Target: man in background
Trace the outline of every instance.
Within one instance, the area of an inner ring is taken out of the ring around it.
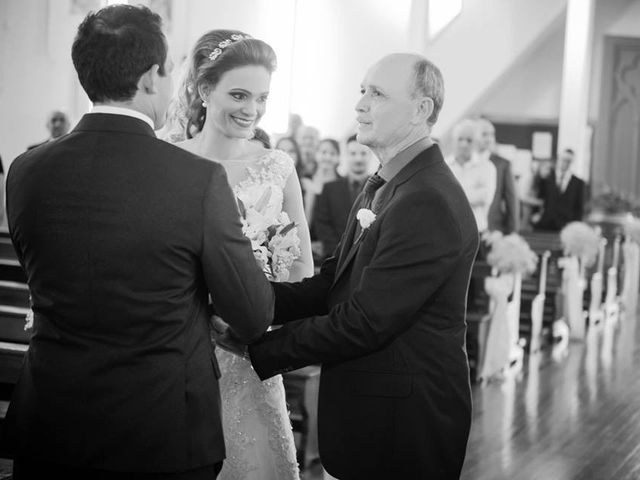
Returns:
[[[49,115],[46,126],[50,134],[49,138],[43,141],[28,147],[28,150],[30,150],[54,140],[68,133],[70,128],[70,123],[67,114],[60,110],[54,110]]]
[[[318,198],[314,215],[316,236],[322,242],[323,250],[323,258],[332,255],[345,229],[350,211],[353,203],[363,187],[368,177],[368,170],[372,155],[370,149],[357,141],[356,134],[347,139],[347,177],[341,177],[325,185],[322,192]]]
[[[556,164],[556,168],[551,170],[546,174],[542,173],[539,185],[539,195],[543,202],[543,209],[541,217],[535,226],[536,230],[559,231],[568,223],[582,220],[586,193],[586,185],[584,181],[572,173],[571,169],[575,155],[572,149],[566,148],[561,153]]]
[[[482,118],[477,121],[476,138],[477,155],[483,160],[491,161],[496,169],[496,187],[494,197],[488,212],[488,231],[500,231],[504,234],[509,234],[518,230],[518,202],[515,183],[510,161],[494,153],[495,145],[495,129],[492,123]]]
[[[453,127],[454,150],[452,154],[447,157],[446,161],[462,187],[472,208],[479,232],[482,233],[488,229],[488,219],[489,209],[493,201],[496,189],[497,175],[495,166],[489,159],[481,157],[474,152],[476,133],[476,123],[470,119],[464,119]]]

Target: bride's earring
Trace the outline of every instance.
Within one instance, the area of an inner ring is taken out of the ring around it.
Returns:
[[[206,108],[208,107],[208,103],[205,101],[203,101],[202,104],[203,107]]]

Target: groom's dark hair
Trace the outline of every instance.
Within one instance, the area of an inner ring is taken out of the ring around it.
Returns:
[[[137,84],[142,74],[154,65],[159,65],[159,75],[165,75],[164,66],[167,55],[167,44],[162,29],[161,17],[144,6],[114,5],[88,14],[80,25],[72,47],[72,58],[80,82],[91,101],[98,102],[107,100],[124,101],[131,99],[137,91]]]

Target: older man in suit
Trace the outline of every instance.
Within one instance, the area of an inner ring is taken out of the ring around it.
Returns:
[[[490,160],[495,166],[497,176],[495,194],[488,213],[488,231],[499,231],[505,234],[509,234],[518,230],[518,201],[515,182],[510,162],[494,152],[495,146],[495,128],[492,123],[482,117],[476,121],[476,154],[482,158]]]
[[[219,371],[209,333],[209,297],[220,315],[248,342],[265,332],[273,315],[273,291],[255,261],[250,243],[243,235],[236,204],[223,167],[156,138],[155,133],[163,124],[172,90],[171,63],[159,16],[143,6],[114,5],[88,15],[79,28],[71,54],[81,83],[94,105],[69,135],[25,153],[12,163],[7,180],[7,211],[12,242],[28,277],[34,314],[33,331],[26,360],[5,421],[14,455],[14,478],[211,480],[218,473],[225,455],[218,385]]]
[[[256,372],[262,379],[314,363],[323,363],[319,399],[319,445],[322,464],[330,474],[341,479],[377,478],[458,479],[464,458],[471,420],[471,403],[468,363],[465,348],[465,298],[479,239],[475,219],[462,188],[443,159],[440,149],[429,136],[443,103],[443,79],[437,67],[421,55],[395,54],[384,57],[370,68],[361,85],[361,97],[357,105],[358,141],[370,147],[382,163],[379,172],[370,178],[353,207],[336,254],[323,263],[320,273],[299,283],[273,284],[276,292],[276,321],[285,324],[249,346],[248,352]]]

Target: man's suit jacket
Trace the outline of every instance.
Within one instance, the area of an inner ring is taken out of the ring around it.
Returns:
[[[583,217],[586,192],[586,185],[584,181],[573,174],[563,192],[557,185],[555,171],[552,171],[548,177],[541,180],[539,184],[539,193],[540,197],[543,201],[543,211],[540,219],[534,227],[538,230],[559,231],[567,224],[573,221],[581,221]]]
[[[31,150],[46,144],[50,142],[52,140],[48,139],[41,142],[34,144],[31,145],[27,147],[27,150]]]
[[[217,365],[208,329],[209,294],[218,312],[247,342],[264,333],[273,316],[273,291],[255,262],[249,241],[242,235],[237,206],[222,166],[157,139],[152,129],[141,120],[121,115],[86,114],[72,133],[48,145],[25,153],[12,162],[7,181],[7,205],[10,233],[17,253],[27,275],[35,314],[34,329],[23,369],[7,414],[11,443],[18,457],[100,470],[144,472],[176,472],[218,463],[225,455],[221,423]]]
[[[498,230],[505,234],[509,234],[518,230],[518,201],[515,184],[510,162],[496,154],[491,154],[490,159],[495,165],[497,173],[497,179],[495,195],[488,214],[488,227],[490,231]]]
[[[299,283],[273,285],[276,292],[276,322],[287,322],[279,329],[269,332],[249,348],[254,369],[262,379],[314,363],[322,363],[318,418],[320,456],[327,471],[338,478],[410,478],[415,479],[458,478],[464,458],[471,418],[471,404],[468,363],[465,347],[465,299],[479,239],[475,220],[465,194],[444,160],[437,145],[422,152],[387,184],[375,209],[378,213],[374,223],[354,241],[356,206],[351,212],[348,225],[339,247],[339,258],[331,257],[323,263],[320,274]]]
[[[317,198],[314,216],[314,227],[317,238],[323,243],[324,258],[332,255],[346,227],[350,211],[354,200],[348,178],[340,178],[324,185],[322,193]]]

